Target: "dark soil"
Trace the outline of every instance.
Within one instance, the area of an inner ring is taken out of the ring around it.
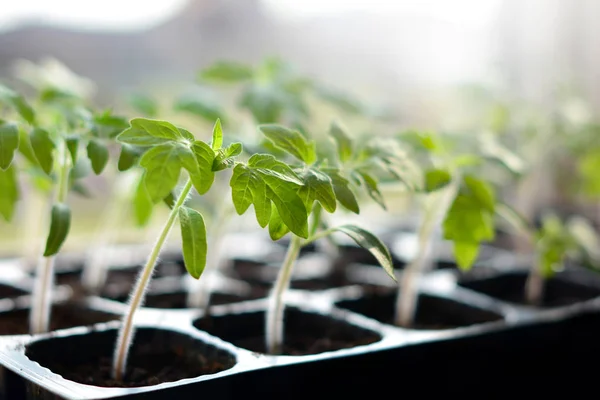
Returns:
[[[61,305],[55,305],[52,310],[50,328],[51,331],[80,326],[88,326],[97,323],[106,322],[119,319],[119,316],[94,310],[90,310],[75,306]],[[29,333],[29,309],[18,310],[0,313],[0,336],[5,335],[17,335]]]
[[[183,292],[178,292],[174,293],[147,294],[144,307],[154,308],[175,309],[183,309],[187,308],[186,302],[187,294]],[[265,297],[267,295],[267,291],[257,287],[252,294],[248,296],[242,296],[233,294],[221,293],[213,293],[211,296],[211,304],[214,305],[230,304],[249,300],[253,300]],[[125,303],[128,299],[128,295],[124,295],[111,299]]]
[[[507,302],[523,305],[529,305],[525,298],[525,287],[528,273],[516,271],[478,279],[475,272],[472,278],[468,278],[462,279],[459,283],[460,286],[470,289]],[[542,301],[538,306],[542,308],[550,308],[570,305],[589,300],[600,296],[600,285],[593,285],[589,280],[589,285],[571,281],[561,278],[560,274],[552,278],[546,280],[544,294]]]
[[[196,377],[207,374],[212,374],[228,369],[225,365],[215,360],[210,360],[200,354],[193,358],[183,357],[187,349],[182,346],[171,349],[167,352],[156,352],[151,343],[139,347],[138,352],[131,354],[128,363],[129,367],[127,371],[123,382],[116,381],[111,377],[112,363],[112,357],[103,357],[99,359],[90,360],[89,362],[75,365],[63,365],[58,362],[52,366],[52,371],[66,379],[85,384],[106,387],[135,387],[156,385],[161,383]]]
[[[12,286],[0,284],[0,299],[9,298],[13,298],[28,294],[24,291],[23,290],[12,287]]]
[[[502,319],[500,315],[451,300],[427,295],[420,295],[413,325],[406,328],[417,330],[437,330],[452,329]],[[335,306],[355,312],[389,325],[395,325],[394,317],[397,292],[384,287],[371,287],[366,290],[363,298],[339,301]]]
[[[304,312],[288,307],[286,311],[285,322],[285,339],[283,351],[283,355],[308,355],[354,347],[369,344],[381,340],[380,334],[322,315]],[[193,325],[198,328],[248,350],[260,353],[266,353],[264,327],[265,312],[254,312],[253,313],[218,316],[197,320]]]

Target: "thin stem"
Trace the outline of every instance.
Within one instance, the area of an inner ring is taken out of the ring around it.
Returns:
[[[266,348],[268,353],[273,355],[281,353],[284,337],[284,328],[283,324],[285,300],[284,295],[289,286],[294,264],[298,257],[302,244],[302,239],[293,234],[288,248],[284,262],[278,274],[275,285],[269,297],[269,304],[266,317]]]
[[[35,334],[44,333],[48,331],[51,313],[52,293],[54,282],[54,271],[55,255],[46,257],[42,257],[38,264],[36,274],[36,281],[32,295],[32,304],[30,312],[30,333]],[[56,195],[56,203],[65,203],[68,194],[70,165],[69,160],[69,153],[65,143],[62,149],[61,160],[58,173],[59,179]]]
[[[118,381],[122,381],[125,373],[127,357],[133,337],[133,321],[136,312],[143,302],[146,292],[149,283],[157,261],[158,257],[176,219],[179,210],[186,200],[189,193],[193,186],[189,178],[174,205],[155,245],[151,252],[146,264],[139,275],[132,293],[128,306],[128,310],[123,319],[119,332],[113,360],[113,378]]]

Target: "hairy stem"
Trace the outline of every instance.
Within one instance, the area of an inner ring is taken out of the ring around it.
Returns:
[[[35,334],[44,333],[48,331],[51,314],[52,293],[54,282],[54,271],[55,255],[46,257],[42,257],[38,264],[36,272],[36,281],[32,295],[32,304],[30,312],[30,333]],[[62,150],[62,160],[59,167],[58,174],[59,179],[56,194],[56,203],[65,203],[67,197],[69,185],[69,173],[70,169],[69,154],[65,144]]]
[[[289,286],[294,264],[295,264],[302,246],[302,239],[293,234],[290,243],[288,247],[284,262],[279,272],[273,289],[269,297],[269,303],[266,318],[266,348],[268,353],[273,355],[281,353],[284,339],[284,312],[285,300],[284,295]]]
[[[163,228],[157,241],[154,246],[144,267],[141,271],[132,292],[128,306],[128,310],[123,319],[118,336],[114,355],[112,375],[118,381],[122,381],[125,373],[128,354],[134,333],[133,323],[135,314],[138,309],[143,303],[148,285],[151,279],[158,257],[176,219],[179,210],[186,200],[189,193],[193,187],[190,179],[188,179],[169,215],[168,219]]]

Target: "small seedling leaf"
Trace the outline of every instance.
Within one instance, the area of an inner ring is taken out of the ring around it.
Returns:
[[[277,241],[283,237],[289,232],[289,228],[285,225],[280,216],[276,208],[277,207],[271,207],[271,216],[269,224],[269,233],[270,237],[273,241]]]
[[[331,213],[335,212],[337,204],[332,182],[328,175],[314,168],[310,168],[305,171],[303,175],[304,181],[304,185],[298,190],[298,194],[303,201],[307,208],[308,213],[313,208],[314,201],[318,201],[327,212]]]
[[[67,204],[58,203],[53,205],[51,212],[51,218],[50,231],[46,241],[46,245],[43,256],[46,257],[57,254],[62,246],[67,237],[70,228],[71,218],[71,211]]]
[[[0,84],[0,100],[8,104],[16,109],[17,113],[27,122],[32,125],[35,123],[35,113],[33,109],[22,96],[18,94],[12,90]]]
[[[140,165],[146,169],[144,180],[148,193],[154,204],[160,203],[174,188],[177,184],[180,175],[181,167],[181,162],[178,153],[178,146],[173,144],[162,144],[152,148],[141,157],[140,161]]]
[[[46,174],[50,175],[52,171],[54,161],[53,152],[55,145],[47,131],[39,128],[34,128],[30,135],[31,146],[39,165]]]
[[[264,124],[259,126],[260,131],[277,147],[287,152],[299,160],[309,165],[315,162],[316,158],[316,149],[314,141],[308,142],[300,132],[286,128],[280,125],[274,124]]]
[[[376,236],[370,232],[364,229],[354,225],[344,225],[338,227],[332,228],[332,230],[344,233],[352,239],[361,247],[369,251],[377,260],[388,275],[394,280],[396,280],[394,272],[393,261],[390,253],[386,245]]]
[[[211,187],[214,181],[215,175],[213,169],[213,165],[215,157],[215,154],[209,145],[201,141],[196,141],[192,144],[191,149],[195,157],[198,167],[199,174],[196,178],[192,177],[195,188],[200,195],[205,194]]]
[[[351,139],[344,130],[338,123],[335,122],[331,124],[330,130],[330,134],[334,139],[336,143],[339,160],[343,163],[346,162],[352,158],[353,150],[353,144]]]
[[[150,97],[146,95],[140,94],[135,94],[129,97],[129,101],[132,107],[137,111],[150,118],[155,117],[158,113],[158,106],[155,100]]]
[[[10,166],[13,160],[15,152],[19,146],[19,132],[18,128],[15,124],[3,122],[0,121],[0,170],[7,170]]]
[[[129,128],[125,130],[117,136],[117,140],[123,143],[138,146],[153,146],[173,142],[180,142],[185,138],[180,130],[169,122],[164,121],[139,118],[131,120]]]
[[[455,241],[453,244],[453,249],[455,258],[458,266],[461,270],[465,271],[470,269],[476,260],[479,253],[479,248],[480,246],[478,242],[467,242]]]
[[[95,174],[98,175],[103,171],[107,164],[109,159],[109,152],[107,148],[103,143],[98,140],[93,139],[88,142],[87,148],[87,154],[92,166],[92,168]]]
[[[201,80],[221,82],[239,82],[251,79],[253,75],[252,69],[240,63],[228,61],[219,61],[200,72],[199,76]]]
[[[206,229],[203,217],[200,213],[188,207],[182,206],[178,212],[181,230],[182,244],[184,261],[186,269],[193,278],[199,279],[204,269],[206,264],[207,246]]]
[[[364,171],[356,171],[362,182],[366,186],[367,193],[371,198],[385,210],[387,208],[384,202],[383,196],[379,190],[377,181],[368,173]]]
[[[215,151],[219,150],[222,146],[223,142],[223,135],[221,123],[220,119],[217,119],[214,125],[213,129],[212,138],[212,142],[211,146],[214,151]]]
[[[79,137],[75,136],[70,136],[65,139],[65,142],[71,158],[73,166],[77,161],[78,153],[79,141]]]
[[[350,182],[339,174],[339,171],[331,169],[326,169],[324,170],[331,179],[333,188],[337,201],[344,207],[355,214],[359,214],[360,210],[358,202],[354,193],[349,186]]]
[[[452,178],[451,174],[447,171],[442,169],[432,169],[426,171],[425,176],[425,192],[432,192],[438,190],[447,186],[451,182]]]
[[[142,175],[135,192],[133,200],[134,215],[134,219],[137,226],[140,227],[147,225],[152,215],[153,208],[154,204],[146,188],[144,176]]]
[[[298,188],[294,185],[269,175],[261,175],[267,185],[267,197],[274,203],[280,217],[289,230],[298,236],[306,239],[308,236],[308,215],[307,210],[302,200],[296,192]]]
[[[126,144],[121,144],[121,150],[118,161],[118,170],[122,172],[128,170],[134,166],[140,156],[140,152],[134,147]]]
[[[0,170],[0,193],[3,193],[0,196],[0,214],[8,223],[12,220],[18,199],[19,199],[19,191],[17,179],[17,171],[15,165],[12,165],[5,170]]]

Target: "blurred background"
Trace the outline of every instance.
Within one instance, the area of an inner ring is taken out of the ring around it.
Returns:
[[[488,120],[490,107],[496,104],[529,104],[541,110],[551,110],[564,105],[574,118],[584,119],[596,114],[600,105],[600,2],[596,0],[361,0],[183,0],[161,1],[122,0],[53,1],[35,0],[3,1],[0,7],[0,81],[10,84],[16,70],[27,62],[52,64],[56,60],[94,83],[94,101],[103,106],[118,104],[123,98],[141,92],[158,97],[170,98],[194,81],[200,69],[222,59],[238,61],[255,65],[268,57],[276,56],[289,63],[301,74],[340,88],[372,105],[383,105],[397,128],[460,130],[473,133]],[[557,193],[542,185],[537,188],[537,199],[557,197]]]

